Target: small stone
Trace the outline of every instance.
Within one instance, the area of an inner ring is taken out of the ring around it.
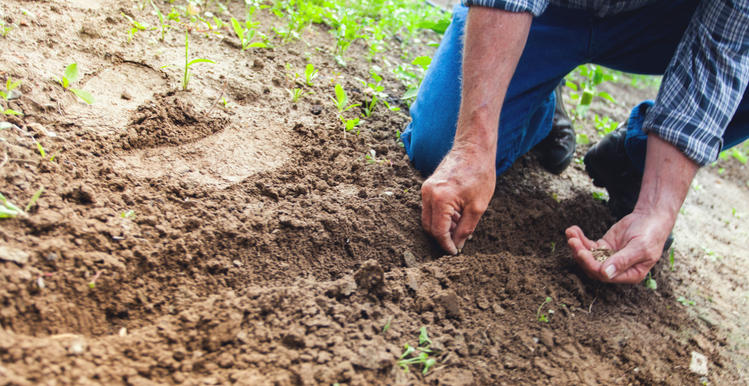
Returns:
[[[76,355],[81,354],[85,352],[87,347],[86,343],[83,337],[78,336],[72,341],[70,347],[69,345],[69,350],[70,354]]]
[[[57,253],[48,253],[45,257],[46,260],[51,262],[52,261],[56,260],[58,257]]]
[[[498,304],[497,303],[493,303],[492,305],[492,309],[495,314],[499,315],[503,315],[505,314],[505,310]]]
[[[697,352],[693,351],[691,354],[692,358],[689,368],[693,373],[704,376],[708,376],[708,360],[706,356]]]
[[[238,260],[233,260],[233,264],[237,267],[242,267],[243,265],[243,263]]]
[[[30,255],[22,250],[6,246],[0,246],[0,260],[11,261],[15,262],[19,264],[24,264],[28,263]]]
[[[127,336],[127,329],[124,327],[123,327],[119,330],[118,334],[120,337],[124,337]]]
[[[456,318],[460,318],[460,302],[459,298],[455,292],[451,290],[446,290],[437,295],[435,299],[445,310],[448,317]]]
[[[310,111],[313,115],[320,115],[323,110],[323,109],[322,105],[313,105]]]
[[[127,100],[131,100],[132,98],[131,94],[127,91],[126,90],[122,92],[121,97],[122,99]]]
[[[257,69],[263,69],[264,67],[264,62],[259,58],[255,58],[253,62],[253,67]]]
[[[403,255],[404,255],[404,260],[407,267],[412,268],[416,268],[420,265],[415,256],[409,251],[405,251]]]

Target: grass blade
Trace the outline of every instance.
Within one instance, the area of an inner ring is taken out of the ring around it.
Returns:
[[[39,190],[35,192],[27,206],[25,208],[25,212],[29,212],[29,211],[40,197],[44,190],[44,189],[43,185]]]

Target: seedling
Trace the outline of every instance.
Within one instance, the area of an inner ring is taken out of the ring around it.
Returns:
[[[376,154],[375,150],[371,149],[370,150],[369,154],[366,154],[365,157],[367,163],[375,163],[384,164],[389,166],[393,165],[392,161],[384,157],[380,160],[376,160]]]
[[[551,253],[554,254],[555,250],[555,242],[552,241],[551,244]]]
[[[7,102],[10,98],[12,93],[12,90],[16,88],[20,85],[22,81],[18,80],[20,81],[12,82],[12,80],[10,76],[9,76],[6,82],[6,92],[0,91],[0,96],[2,96]]]
[[[546,314],[541,313],[541,309],[542,309],[544,305],[552,301],[552,297],[546,297],[545,301],[539,306],[537,313],[537,319],[540,323],[541,322],[549,323],[549,319]],[[553,313],[553,311],[549,309],[549,314]]]
[[[657,290],[657,283],[652,277],[651,272],[648,272],[648,275],[644,282],[646,288],[653,290]]]
[[[391,325],[391,323],[392,317],[389,317],[387,321],[387,322],[383,328],[382,333],[384,334],[390,329]]]
[[[390,104],[386,101],[388,100],[382,99],[383,102],[390,111],[396,112],[401,110],[400,107],[394,106],[390,106]]]
[[[611,132],[615,130],[619,127],[619,123],[615,121],[608,117],[601,118],[596,114],[594,117],[594,124],[596,129],[601,137],[603,137]]]
[[[343,113],[354,107],[360,106],[360,104],[356,104],[348,105],[348,98],[344,89],[340,84],[336,84],[335,89],[336,99],[331,98],[334,102],[337,108],[339,114],[339,118],[342,122],[344,126],[344,133],[353,130],[354,127],[358,126],[360,122],[360,118],[350,119],[346,119],[343,117]]]
[[[138,31],[148,29],[148,24],[142,23],[136,21],[130,17],[123,13],[122,14],[123,18],[124,17],[131,23],[132,27],[128,32],[128,37],[127,42],[129,43]]]
[[[53,75],[53,77],[63,88],[63,89],[71,91],[73,93],[86,103],[91,104],[95,103],[95,99],[92,94],[86,91],[79,89],[70,88],[70,85],[78,80],[79,74],[77,66],[77,63],[72,63],[66,67],[62,80]]]
[[[133,219],[135,218],[135,214],[134,210],[129,210],[127,211],[122,213],[121,216],[122,218],[129,219]]]
[[[3,111],[4,116],[5,115],[13,115],[17,116],[22,115],[24,114],[20,112],[9,108]]]
[[[739,219],[744,215],[742,214],[737,212],[736,208],[732,208],[732,215],[738,219]]]
[[[675,250],[675,248],[671,248],[669,255],[669,258],[670,268],[672,272],[675,271],[674,264],[675,260],[674,256]]]
[[[302,89],[298,88],[297,88],[292,91],[293,90],[287,90],[290,94],[292,98],[292,103],[296,103],[303,97],[310,94],[314,94],[314,92],[308,92],[304,93]]]
[[[609,199],[608,194],[604,192],[600,192],[594,191],[592,194],[593,198],[599,201],[601,201],[603,202],[608,200]]]
[[[605,92],[596,92],[596,86],[606,81],[611,81],[615,79],[614,75],[604,71],[603,67],[596,65],[582,65],[577,67],[576,72],[584,79],[579,86],[570,80],[566,80],[566,85],[575,91],[569,94],[571,98],[578,103],[574,110],[575,117],[579,116],[584,118],[594,97],[600,97],[609,101],[615,104],[617,103],[611,95]]]
[[[191,76],[190,69],[191,66],[198,63],[206,63],[215,64],[215,62],[211,60],[201,58],[190,61],[189,58],[189,44],[188,40],[189,34],[187,31],[185,34],[185,64],[183,68],[184,72],[182,83],[182,88],[184,91],[188,91],[189,80]],[[175,65],[165,65],[160,68],[173,67],[180,67]]]
[[[422,327],[420,330],[419,343],[418,347],[414,347],[407,344],[404,345],[405,352],[400,357],[397,363],[405,372],[409,372],[409,365],[420,363],[423,367],[422,374],[426,375],[430,368],[436,364],[436,359],[428,356],[434,352],[429,347],[432,343],[428,336],[426,327]],[[412,356],[417,350],[421,351],[418,355]],[[412,357],[407,359],[410,355]]]
[[[696,302],[687,299],[683,296],[679,296],[676,301],[680,303],[684,306],[692,306],[696,305]]]
[[[97,271],[95,275],[91,281],[88,284],[90,288],[90,289],[94,289],[96,280],[99,278],[103,271]]]
[[[586,134],[578,133],[576,135],[576,143],[580,145],[587,145],[591,142]]]
[[[374,79],[374,83],[367,83],[366,81],[360,80],[363,85],[367,91],[371,91],[372,96],[370,101],[367,105],[365,103],[364,114],[365,117],[370,117],[372,113],[375,109],[378,98],[384,98],[388,96],[383,92],[385,87],[379,84],[384,79],[373,71],[371,71],[372,78]]]
[[[152,6],[155,10],[159,19],[159,22],[161,34],[161,40],[164,41],[165,39],[165,34],[167,29],[171,29],[175,27],[173,27],[167,23],[166,23],[164,15],[162,14],[160,10],[153,2],[154,1],[149,0]]]
[[[25,208],[25,212],[29,212],[31,208],[35,205],[37,201],[40,197],[44,190],[44,189],[43,185],[40,189],[35,192],[30,201]]]
[[[235,34],[239,37],[243,51],[249,48],[265,48],[268,46],[262,42],[252,42],[256,32],[256,29],[259,24],[259,22],[252,23],[251,19],[247,20],[244,27],[234,18],[231,18],[231,23],[234,30]]]
[[[420,66],[424,71],[426,71],[431,63],[431,58],[427,56],[422,56],[415,58],[412,62],[412,64]]]
[[[0,20],[0,33],[3,37],[7,37],[10,31],[16,27],[14,24],[6,25],[4,21]]]
[[[39,142],[36,142],[37,148],[42,158],[43,159],[47,159],[47,153],[43,147]],[[59,152],[59,151],[49,157],[49,161],[52,162],[54,162],[54,160]]]
[[[309,86],[313,86],[312,80],[316,78],[318,76],[319,70],[314,69],[314,65],[310,63],[306,66],[304,74],[305,78],[305,83]]]
[[[0,206],[0,218],[7,218],[26,217],[28,216],[22,209],[13,204],[9,201],[0,193],[0,203],[2,203],[2,206]]]
[[[400,130],[396,130],[396,137],[397,145],[400,147],[405,147],[405,144],[402,142],[401,138],[401,134]]]

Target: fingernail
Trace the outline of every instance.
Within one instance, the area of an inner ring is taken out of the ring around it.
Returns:
[[[616,273],[616,267],[612,264],[605,268],[605,270],[604,270],[606,274],[609,279],[613,278],[613,277]]]

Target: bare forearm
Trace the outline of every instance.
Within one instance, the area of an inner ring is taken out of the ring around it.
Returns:
[[[692,180],[700,167],[688,158],[674,146],[653,134],[648,135],[647,153],[645,171],[638,201],[634,212],[659,216],[672,227],[674,223],[679,210],[685,199]]]
[[[490,154],[496,153],[498,123],[500,113],[507,89],[525,45],[533,16],[528,13],[515,13],[481,7],[472,7],[469,12],[466,30],[463,64],[463,76],[462,99],[455,141],[456,146],[469,145],[478,146]]]

